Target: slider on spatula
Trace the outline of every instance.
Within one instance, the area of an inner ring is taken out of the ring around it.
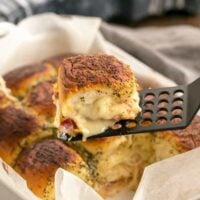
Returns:
[[[55,121],[55,125],[59,128],[59,134],[66,134],[73,136],[81,133],[84,139],[91,136],[104,132],[108,128],[113,126],[118,121],[124,119],[135,119],[140,110],[139,103],[139,96],[137,91],[138,87],[135,77],[129,66],[123,63],[113,56],[99,54],[97,55],[92,55],[88,56],[84,55],[76,56],[65,59],[61,64],[58,73],[58,80],[54,90],[54,98],[57,109],[57,113]]]

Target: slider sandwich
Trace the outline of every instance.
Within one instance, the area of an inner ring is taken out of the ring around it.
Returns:
[[[90,136],[104,132],[108,128],[113,126],[117,121],[124,119],[135,119],[140,110],[139,104],[138,85],[135,76],[129,66],[123,63],[113,56],[105,55],[99,54],[101,55],[84,55],[76,56],[64,59],[59,68],[57,82],[54,88],[54,100],[57,108],[57,112],[55,120],[55,124],[59,129],[60,134],[65,133],[69,135],[74,136],[78,134],[82,134],[84,139]]]

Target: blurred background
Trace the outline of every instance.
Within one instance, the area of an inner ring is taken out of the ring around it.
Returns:
[[[73,15],[96,16],[103,19],[101,27],[101,31],[105,38],[160,73],[180,84],[191,82],[196,78],[200,76],[200,33],[199,29],[200,23],[200,0],[0,0],[0,22],[8,21],[13,23],[17,23],[24,18],[36,14],[48,12],[53,12],[62,15]]]
[[[21,20],[21,19],[34,14],[46,12],[54,12],[60,14],[75,14],[89,16],[97,16],[102,18],[106,21],[132,25],[140,24],[142,21],[145,25],[150,23],[148,19],[149,17],[154,19],[156,23],[160,24],[160,20],[155,19],[155,16],[165,16],[170,17],[170,21],[162,19],[164,24],[172,23],[172,19],[173,17],[175,24],[176,22],[180,23],[181,19],[187,19],[187,23],[195,23],[197,22],[192,22],[191,18],[200,13],[200,0],[0,0],[0,21],[8,21],[16,23]]]

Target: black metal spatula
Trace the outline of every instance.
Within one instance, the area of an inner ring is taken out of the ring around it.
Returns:
[[[104,137],[124,135],[141,133],[144,132],[156,131],[178,129],[182,129],[188,126],[200,107],[200,78],[188,85],[184,85],[175,87],[162,88],[156,89],[147,89],[140,92],[140,106],[143,110],[135,120],[125,120],[118,122],[116,128],[109,128],[104,132],[100,134],[92,136],[86,139],[100,138]],[[75,141],[83,139],[81,134],[74,137],[69,136],[65,135],[65,137],[60,139],[66,139],[70,138],[70,141]]]

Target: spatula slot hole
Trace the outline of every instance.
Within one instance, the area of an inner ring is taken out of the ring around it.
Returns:
[[[174,107],[172,110],[172,114],[175,115],[180,115],[183,111],[181,107]]]
[[[168,112],[169,111],[165,108],[160,108],[157,112],[158,115],[166,115]]]
[[[154,105],[155,104],[151,101],[147,101],[146,103],[145,101],[144,108],[147,109],[152,109]]]
[[[158,104],[158,108],[166,107],[168,105],[168,101],[166,100],[160,100]]]
[[[126,125],[127,128],[133,128],[137,126],[137,123],[134,121],[129,121],[131,122],[127,122]]]
[[[167,123],[167,119],[164,117],[159,117],[156,121],[157,124],[159,125],[163,125]]]
[[[156,96],[152,93],[147,93],[144,98],[146,101],[150,101],[154,99],[155,97]]]
[[[180,116],[175,116],[171,118],[171,122],[174,124],[177,124],[182,122],[182,117]]]
[[[119,123],[115,123],[117,124],[115,124],[111,127],[114,131],[115,130],[119,129],[123,126]]]
[[[169,96],[169,92],[165,91],[163,93],[162,91],[159,95],[159,98],[162,99],[167,99]]]
[[[152,110],[146,110],[142,113],[142,117],[145,118],[150,118],[152,116],[153,112]]]
[[[176,90],[174,93],[174,97],[177,98],[178,97],[182,97],[184,94],[183,90]]]
[[[143,126],[151,126],[153,122],[152,121],[151,119],[145,119],[140,123],[142,127]]]
[[[173,106],[182,106],[183,104],[183,99],[179,98],[177,98],[173,100]]]

